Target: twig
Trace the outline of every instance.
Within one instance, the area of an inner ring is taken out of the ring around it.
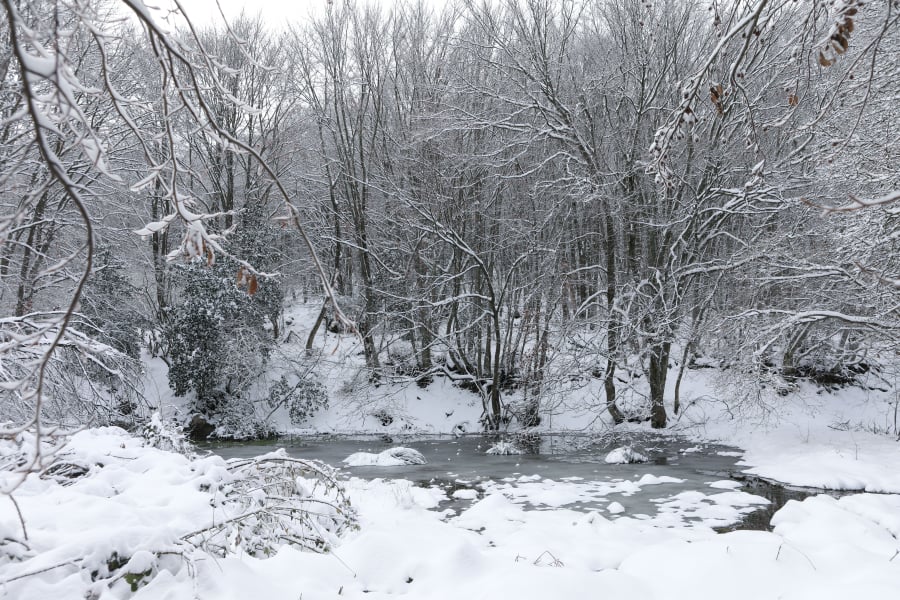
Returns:
[[[27,541],[29,539],[24,519],[19,505],[12,492],[6,494],[7,496],[13,504],[16,510],[22,528],[24,540]]]
[[[59,568],[67,566],[74,566],[82,562],[85,559],[77,558],[72,560],[29,572],[14,576],[4,580],[0,581],[0,587],[4,586],[15,581],[41,574]]]

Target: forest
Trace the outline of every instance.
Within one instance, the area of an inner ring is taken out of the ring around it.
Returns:
[[[174,393],[191,398],[191,411],[214,419],[280,392],[257,385],[274,347],[284,338],[284,304],[325,297],[306,346],[328,329],[358,335],[369,381],[428,382],[446,377],[481,397],[484,429],[497,429],[511,418],[533,422],[543,400],[581,377],[603,380],[598,409],[616,422],[648,419],[656,429],[667,425],[664,386],[691,365],[713,366],[787,390],[798,377],[842,385],[896,356],[898,287],[895,251],[900,77],[897,3],[849,1],[665,2],[540,0],[380,6],[337,1],[321,16],[280,29],[251,14],[206,28],[150,11],[142,2],[8,1],[2,36],[2,211],[0,259],[3,352],[1,418],[13,423],[71,426],[147,419],[140,383],[141,352],[165,359]],[[281,390],[315,386],[306,367],[295,368]],[[646,381],[642,402],[622,404],[620,388]]]
[[[584,597],[590,589],[607,598],[893,598],[900,583],[900,384],[900,2],[896,0],[323,0],[297,19],[278,23],[250,3],[238,15],[206,14],[189,0],[0,0],[0,598],[76,599],[417,597]]]

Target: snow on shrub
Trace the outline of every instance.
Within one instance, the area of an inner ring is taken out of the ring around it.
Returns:
[[[320,410],[328,408],[329,402],[327,390],[323,384],[307,376],[299,379],[293,386],[289,386],[286,376],[282,376],[272,387],[269,394],[269,403],[273,408],[284,405],[288,406],[288,411],[291,423],[296,426],[302,425],[316,413]]]
[[[218,413],[209,421],[216,426],[211,437],[219,439],[244,440],[263,439],[273,437],[278,434],[275,428],[263,415],[258,414],[254,403],[244,398],[225,396],[219,403]]]
[[[228,462],[229,477],[213,492],[213,505],[221,509],[221,516],[215,523],[186,535],[185,539],[208,550],[224,556],[237,544],[246,552],[259,557],[270,556],[281,546],[286,544],[317,552],[327,552],[346,528],[354,525],[354,512],[342,487],[336,479],[336,470],[320,462],[293,458],[283,450],[250,459],[235,459]]]
[[[174,452],[188,456],[193,453],[193,447],[184,433],[182,428],[175,423],[163,421],[159,412],[155,411],[151,416],[150,420],[142,429],[140,433],[147,446],[166,451]]]

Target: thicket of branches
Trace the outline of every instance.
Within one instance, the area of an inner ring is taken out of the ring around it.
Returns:
[[[875,366],[874,351],[894,347],[897,329],[896,199],[900,188],[897,99],[900,92],[900,9],[895,1],[524,0],[449,3],[440,10],[415,1],[379,7],[334,1],[321,16],[279,31],[251,16],[208,30],[149,11],[141,1],[3,0],[5,23],[0,29],[0,266],[2,417],[18,424],[10,433],[46,422],[126,421],[141,410],[135,380],[142,346],[174,365],[176,392],[196,394],[198,413],[245,398],[280,334],[284,290],[319,279],[326,292],[321,320],[358,334],[372,380],[453,378],[482,395],[486,427],[499,428],[511,396],[521,422],[534,424],[540,402],[580,377],[603,381],[599,404],[617,423],[632,416],[666,426],[665,386],[689,364],[705,361],[785,382],[804,375],[843,382]],[[621,386],[646,380],[647,401],[638,407],[621,405]],[[211,338],[229,353],[200,349]]]

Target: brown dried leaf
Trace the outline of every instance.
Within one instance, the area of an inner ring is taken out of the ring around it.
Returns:
[[[844,53],[848,48],[849,44],[846,38],[842,35],[838,34],[834,34],[831,38],[831,45],[837,54],[840,55]]]
[[[255,275],[251,274],[249,277],[249,281],[247,291],[248,295],[253,296],[257,292],[258,288],[258,283],[257,279]]]
[[[710,88],[710,99],[712,103],[713,103],[717,110],[718,114],[723,114],[723,110],[721,100],[723,94],[723,90],[721,84],[715,86]]]

